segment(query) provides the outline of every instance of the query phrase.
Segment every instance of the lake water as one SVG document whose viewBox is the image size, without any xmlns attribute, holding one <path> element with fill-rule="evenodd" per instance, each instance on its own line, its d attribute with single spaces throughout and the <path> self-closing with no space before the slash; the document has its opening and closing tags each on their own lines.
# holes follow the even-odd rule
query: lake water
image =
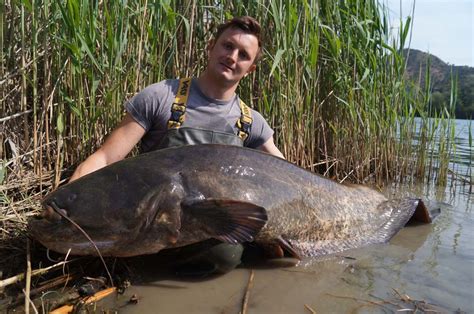
<svg viewBox="0 0 474 314">
<path fill-rule="evenodd" d="M 405 187 L 390 187 L 384 192 L 388 195 L 415 195 L 421 197 L 430 208 L 441 208 L 441 213 L 433 224 L 406 227 L 387 244 L 372 246 L 347 252 L 340 255 L 317 260 L 305 259 L 297 266 L 284 267 L 285 259 L 278 265 L 255 268 L 240 268 L 225 275 L 204 280 L 186 281 L 164 276 L 156 268 L 151 260 L 135 270 L 138 278 L 145 278 L 133 283 L 123 296 L 108 301 L 110 307 L 117 309 L 122 313 L 239 313 L 250 275 L 254 271 L 253 283 L 249 290 L 248 313 L 311 313 L 311 309 L 319 313 L 389 313 L 416 307 L 446 313 L 458 311 L 474 314 L 474 233 L 473 194 L 465 180 L 449 181 L 448 188 L 438 188 L 431 186 Z M 472 181 L 472 165 L 473 149 L 468 144 L 469 121 L 456 120 L 456 155 L 449 167 Z M 137 304 L 126 304 L 134 293 L 140 298 Z"/>
</svg>

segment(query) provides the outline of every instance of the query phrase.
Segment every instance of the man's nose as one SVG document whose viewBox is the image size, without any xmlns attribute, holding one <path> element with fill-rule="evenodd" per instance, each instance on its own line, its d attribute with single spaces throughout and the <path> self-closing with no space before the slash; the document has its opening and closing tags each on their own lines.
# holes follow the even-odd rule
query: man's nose
<svg viewBox="0 0 474 314">
<path fill-rule="evenodd" d="M 232 61 L 234 64 L 237 60 L 238 54 L 238 50 L 235 49 L 235 50 L 230 51 L 227 56 L 228 61 Z"/>
</svg>

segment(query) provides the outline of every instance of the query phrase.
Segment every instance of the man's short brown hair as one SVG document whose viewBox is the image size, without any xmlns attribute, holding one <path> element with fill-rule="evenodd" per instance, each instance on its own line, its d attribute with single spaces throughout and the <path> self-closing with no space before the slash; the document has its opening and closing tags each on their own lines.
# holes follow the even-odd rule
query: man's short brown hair
<svg viewBox="0 0 474 314">
<path fill-rule="evenodd" d="M 244 16 L 240 17 L 235 17 L 218 26 L 216 32 L 214 36 L 214 40 L 217 41 L 224 31 L 230 28 L 236 28 L 240 29 L 246 33 L 254 35 L 257 39 L 259 48 L 254 63 L 255 63 L 261 58 L 262 54 L 263 44 L 262 46 L 261 31 L 261 27 L 258 21 L 252 17 L 248 16 Z"/>
</svg>

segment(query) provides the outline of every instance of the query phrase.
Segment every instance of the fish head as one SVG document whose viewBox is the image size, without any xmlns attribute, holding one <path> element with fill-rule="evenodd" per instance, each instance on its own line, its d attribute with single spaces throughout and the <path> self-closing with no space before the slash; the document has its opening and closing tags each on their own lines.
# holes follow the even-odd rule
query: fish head
<svg viewBox="0 0 474 314">
<path fill-rule="evenodd" d="M 71 249 L 71 254 L 82 255 L 97 255 L 98 249 L 103 256 L 127 256 L 155 252 L 172 245 L 176 240 L 179 227 L 179 213 L 177 207 L 161 206 L 162 193 L 159 189 L 145 193 L 137 190 L 131 191 L 129 186 L 126 192 L 121 183 L 108 179 L 102 179 L 103 174 L 99 176 L 89 176 L 70 183 L 47 195 L 42 201 L 43 210 L 41 215 L 30 220 L 28 225 L 29 233 L 37 240 L 48 248 L 61 253 L 66 253 Z M 153 227 L 154 240 L 152 247 L 148 246 L 145 251 L 135 251 L 136 244 Z"/>
</svg>

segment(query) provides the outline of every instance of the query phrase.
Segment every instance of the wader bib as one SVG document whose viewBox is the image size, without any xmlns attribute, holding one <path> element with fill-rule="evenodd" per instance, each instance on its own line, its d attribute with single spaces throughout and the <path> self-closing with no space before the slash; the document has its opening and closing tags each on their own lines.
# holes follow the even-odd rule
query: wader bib
<svg viewBox="0 0 474 314">
<path fill-rule="evenodd" d="M 191 78 L 180 79 L 178 90 L 173 104 L 171 108 L 171 116 L 167 124 L 167 132 L 159 144 L 158 149 L 187 145 L 208 144 L 223 144 L 228 145 L 243 146 L 245 140 L 248 136 L 252 122 L 251 111 L 249 107 L 242 101 L 240 100 L 241 116 L 236 123 L 238 130 L 237 134 L 228 133 L 189 127 L 182 127 L 185 117 L 187 101 L 191 84 Z M 243 250 L 243 246 L 224 243 L 214 239 L 205 241 L 172 250 L 177 262 L 176 270 L 178 274 L 185 275 L 206 275 L 218 272 L 226 272 L 231 270 L 240 264 Z"/>
</svg>

